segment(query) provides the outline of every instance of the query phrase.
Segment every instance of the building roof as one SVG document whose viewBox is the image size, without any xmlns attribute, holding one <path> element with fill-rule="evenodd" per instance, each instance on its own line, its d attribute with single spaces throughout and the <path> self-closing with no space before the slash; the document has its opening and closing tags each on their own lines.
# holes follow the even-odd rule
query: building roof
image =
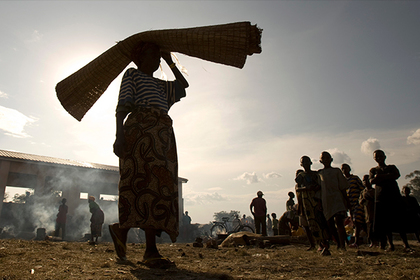
<svg viewBox="0 0 420 280">
<path fill-rule="evenodd" d="M 67 159 L 63 159 L 51 157 L 24 153 L 4 150 L 0 150 L 0 160 L 4 159 L 16 161 L 27 161 L 41 163 L 52 164 L 56 164 L 70 166 L 86 168 L 106 170 L 119 172 L 118 166 L 114 166 L 94 163 L 82 161 L 71 160 Z"/>
<path fill-rule="evenodd" d="M 0 150 L 0 160 L 5 159 L 15 161 L 27 161 L 48 164 L 55 164 L 78 167 L 105 170 L 119 172 L 119 166 L 114 166 L 102 164 L 80 161 L 50 157 L 46 156 L 36 155 L 18 152 L 4 150 Z M 183 183 L 187 183 L 189 179 L 178 177 Z"/>
</svg>

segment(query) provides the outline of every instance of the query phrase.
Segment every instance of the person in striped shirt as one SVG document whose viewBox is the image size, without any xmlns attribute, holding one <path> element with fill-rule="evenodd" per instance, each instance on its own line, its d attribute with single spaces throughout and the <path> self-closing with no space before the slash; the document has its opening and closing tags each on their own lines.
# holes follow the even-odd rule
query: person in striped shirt
<svg viewBox="0 0 420 280">
<path fill-rule="evenodd" d="M 361 244 L 360 238 L 360 234 L 362 230 L 367 233 L 367 228 L 365 219 L 364 210 L 363 206 L 359 204 L 359 198 L 361 193 L 364 189 L 363 183 L 360 178 L 356 175 L 350 173 L 351 168 L 348 164 L 344 163 L 341 167 L 343 174 L 347 180 L 349 184 L 347 191 L 348 199 L 350 203 L 350 217 L 354 224 L 355 228 L 355 239 L 354 243 L 353 243 L 348 246 L 352 248 L 356 248 Z"/>
<path fill-rule="evenodd" d="M 125 73 L 122 80 L 116 112 L 116 139 L 114 145 L 114 153 L 120 158 L 119 209 L 119 223 L 111 224 L 109 228 L 113 240 L 117 255 L 121 260 L 126 260 L 126 249 L 127 233 L 130 228 L 140 228 L 145 231 L 146 239 L 146 247 L 142 263 L 150 267 L 166 268 L 174 264 L 169 260 L 161 256 L 156 246 L 156 237 L 165 231 L 174 243 L 179 233 L 178 196 L 178 169 L 176 145 L 172 125 L 172 120 L 167 113 L 172 105 L 184 97 L 188 83 L 176 66 L 169 52 L 163 51 L 154 43 L 142 42 L 134 50 L 131 57 L 137 68 L 129 68 Z M 159 68 L 161 56 L 165 60 L 175 77 L 175 81 L 166 81 L 155 78 L 152 74 Z"/>
</svg>

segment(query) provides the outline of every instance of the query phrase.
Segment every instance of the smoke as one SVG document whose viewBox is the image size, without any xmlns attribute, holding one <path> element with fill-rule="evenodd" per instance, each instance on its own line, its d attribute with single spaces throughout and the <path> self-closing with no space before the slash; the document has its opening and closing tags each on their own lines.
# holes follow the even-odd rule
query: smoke
<svg viewBox="0 0 420 280">
<path fill-rule="evenodd" d="M 53 176 L 45 176 L 45 185 L 36 189 L 37 181 L 37 175 L 17 174 L 9 174 L 8 185 L 13 186 L 23 186 L 27 188 L 31 188 L 35 190 L 34 195 L 28 195 L 23 199 L 22 203 L 4 203 L 1 215 L 0 226 L 9 233 L 18 236 L 22 233 L 31 233 L 36 236 L 36 228 L 45 228 L 48 235 L 55 231 L 56 220 L 59 207 L 63 198 L 67 199 L 68 212 L 66 226 L 66 240 L 80 240 L 86 233 L 90 233 L 90 221 L 91 215 L 88 204 L 87 199 L 80 199 L 80 192 L 86 192 L 96 197 L 96 201 L 103 211 L 105 215 L 105 220 L 104 225 L 110 224 L 118 221 L 118 210 L 117 201 L 111 201 L 100 199 L 101 195 L 108 197 L 115 197 L 117 190 L 118 173 L 110 173 L 114 175 L 114 180 L 108 180 L 104 176 L 104 172 L 93 169 L 89 170 L 77 168 L 65 169 L 55 172 Z"/>
</svg>

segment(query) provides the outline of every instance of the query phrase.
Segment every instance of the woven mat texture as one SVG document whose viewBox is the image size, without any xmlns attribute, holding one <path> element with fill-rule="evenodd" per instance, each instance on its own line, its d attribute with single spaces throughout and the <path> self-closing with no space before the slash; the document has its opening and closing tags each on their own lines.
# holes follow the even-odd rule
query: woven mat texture
<svg viewBox="0 0 420 280">
<path fill-rule="evenodd" d="M 106 90 L 110 84 L 127 66 L 131 62 L 130 55 L 132 51 L 139 42 L 143 41 L 156 43 L 162 50 L 181 53 L 190 56 L 213 62 L 240 68 L 244 66 L 247 56 L 256 53 L 261 53 L 261 36 L 262 30 L 248 22 L 240 22 L 220 25 L 178 29 L 148 31 L 135 34 L 119 42 L 82 68 L 57 84 L 56 89 L 57 96 L 64 108 L 75 118 L 80 121 L 86 113 Z"/>
</svg>

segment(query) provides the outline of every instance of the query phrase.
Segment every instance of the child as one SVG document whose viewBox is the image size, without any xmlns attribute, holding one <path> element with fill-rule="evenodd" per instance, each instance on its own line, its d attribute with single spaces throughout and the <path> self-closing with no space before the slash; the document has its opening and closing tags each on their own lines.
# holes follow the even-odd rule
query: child
<svg viewBox="0 0 420 280">
<path fill-rule="evenodd" d="M 365 188 L 361 193 L 359 199 L 359 204 L 363 206 L 364 210 L 365 218 L 367 226 L 367 231 L 368 239 L 370 243 L 370 248 L 372 248 L 376 243 L 373 237 L 373 231 L 374 211 L 375 189 L 373 189 L 371 184 L 370 183 L 369 179 L 369 175 L 364 175 L 362 181 Z"/>
<path fill-rule="evenodd" d="M 274 236 L 278 235 L 278 219 L 276 217 L 276 213 L 272 213 L 271 216 L 272 214 L 272 226 L 273 234 Z"/>
<path fill-rule="evenodd" d="M 366 225 L 363 208 L 359 203 L 360 194 L 364 189 L 363 183 L 358 176 L 350 173 L 351 168 L 348 164 L 344 163 L 341 168 L 343 174 L 346 178 L 348 180 L 349 186 L 347 193 L 350 204 L 350 218 L 353 223 L 355 231 L 355 239 L 354 243 L 348 246 L 352 248 L 357 248 L 360 243 L 360 233 L 362 229 L 367 233 Z"/>
<path fill-rule="evenodd" d="M 272 235 L 272 225 L 273 227 L 272 221 L 270 217 L 270 214 L 267 214 L 266 226 L 267 228 L 267 235 L 270 236 Z"/>
<path fill-rule="evenodd" d="M 289 192 L 288 194 L 289 198 L 289 200 L 287 200 L 286 205 L 286 211 L 291 211 L 293 207 L 295 204 L 294 200 L 293 200 L 295 196 L 293 192 Z"/>
<path fill-rule="evenodd" d="M 320 161 L 324 166 L 324 168 L 318 171 L 321 188 L 321 197 L 324 216 L 326 218 L 331 235 L 337 240 L 337 249 L 345 250 L 346 238 L 346 233 L 344 225 L 344 220 L 346 216 L 349 204 L 346 190 L 348 189 L 348 183 L 342 172 L 339 168 L 335 168 L 331 166 L 333 160 L 331 156 L 327 151 L 321 152 Z"/>
</svg>

